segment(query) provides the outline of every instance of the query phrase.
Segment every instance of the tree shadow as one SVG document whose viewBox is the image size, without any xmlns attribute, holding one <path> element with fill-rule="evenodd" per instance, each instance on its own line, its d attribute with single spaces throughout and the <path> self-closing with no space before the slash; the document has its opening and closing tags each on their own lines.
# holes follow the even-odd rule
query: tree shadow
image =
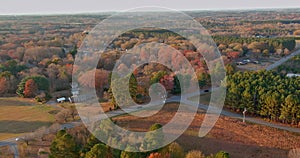
<svg viewBox="0 0 300 158">
<path fill-rule="evenodd" d="M 35 121 L 17 121 L 7 120 L 4 120 L 0 121 L 0 133 L 12 133 L 16 134 L 21 133 L 33 132 L 34 131 L 40 127 L 45 126 L 49 126 L 53 123 L 49 122 Z"/>
<path fill-rule="evenodd" d="M 182 146 L 183 146 L 186 151 L 194 150 L 198 150 L 202 151 L 205 155 L 215 154 L 220 151 L 222 150 L 228 152 L 232 158 L 236 158 L 243 157 L 248 158 L 252 157 L 261 158 L 269 157 L 276 158 L 286 158 L 287 156 L 287 150 L 262 146 L 256 144 L 250 145 L 237 142 L 231 142 L 225 141 L 218 139 L 206 137 L 200 138 L 200 137 L 188 135 L 184 134 L 184 135 L 180 136 L 178 140 L 176 141 Z"/>
<path fill-rule="evenodd" d="M 29 102 L 22 101 L 16 100 L 12 100 L 15 98 L 0 98 L 0 105 L 11 106 L 31 106 L 35 105 Z"/>
</svg>

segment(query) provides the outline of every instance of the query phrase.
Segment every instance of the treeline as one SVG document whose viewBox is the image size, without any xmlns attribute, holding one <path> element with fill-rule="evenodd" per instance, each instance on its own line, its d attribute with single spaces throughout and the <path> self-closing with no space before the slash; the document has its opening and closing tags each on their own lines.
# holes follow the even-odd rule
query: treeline
<svg viewBox="0 0 300 158">
<path fill-rule="evenodd" d="M 258 42 L 262 44 L 257 44 L 253 46 L 255 47 L 248 47 L 248 49 L 258 49 L 262 50 L 262 51 L 266 49 L 270 51 L 269 52 L 273 53 L 277 50 L 275 49 L 283 49 L 287 48 L 290 51 L 294 50 L 296 45 L 295 38 L 251 38 L 240 37 L 228 36 L 214 36 L 213 38 L 217 45 L 219 46 L 220 44 L 229 45 L 233 43 L 247 44 L 249 46 L 251 43 Z"/>
<path fill-rule="evenodd" d="M 240 111 L 246 108 L 248 112 L 254 115 L 260 116 L 275 121 L 280 121 L 284 123 L 293 124 L 299 124 L 300 118 L 300 77 L 294 77 L 290 78 L 272 71 L 259 71 L 257 72 L 238 72 L 234 74 L 227 77 L 227 87 L 226 106 L 236 111 Z"/>
<path fill-rule="evenodd" d="M 200 151 L 196 150 L 188 151 L 190 152 L 185 152 L 184 150 L 178 143 L 174 142 L 162 148 L 158 149 L 154 151 L 144 152 L 128 152 L 112 148 L 105 144 L 99 141 L 95 136 L 88 134 L 84 134 L 84 137 L 79 131 L 75 132 L 76 134 L 74 135 L 74 132 L 62 130 L 57 133 L 55 138 L 51 144 L 49 157 L 52 158 L 70 157 L 75 158 L 228 158 L 230 157 L 228 153 L 223 151 L 218 152 L 214 156 L 213 154 L 206 156 Z M 146 137 L 149 138 L 150 143 L 154 143 L 158 141 L 162 141 L 163 138 L 158 139 L 154 137 Z M 150 127 L 150 130 L 156 130 L 156 128 L 161 128 L 161 124 L 155 124 Z M 79 132 L 82 135 L 79 138 Z M 131 149 L 135 147 L 131 147 Z"/>
<path fill-rule="evenodd" d="M 270 24 L 268 23 L 275 24 L 279 23 L 286 24 L 291 24 L 300 23 L 300 20 L 291 20 L 287 19 L 289 20 L 255 20 L 257 21 L 250 20 L 252 21 L 246 20 L 240 22 L 246 23 L 259 24 Z"/>
</svg>

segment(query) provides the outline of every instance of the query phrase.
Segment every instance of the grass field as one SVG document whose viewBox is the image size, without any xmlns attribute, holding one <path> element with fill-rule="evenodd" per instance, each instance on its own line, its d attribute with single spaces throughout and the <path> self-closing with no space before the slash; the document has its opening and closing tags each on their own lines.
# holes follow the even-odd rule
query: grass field
<svg viewBox="0 0 300 158">
<path fill-rule="evenodd" d="M 14 98 L 0 98 L 0 140 L 6 139 L 8 138 L 17 136 L 23 133 L 31 132 L 42 126 L 47 126 L 51 125 L 54 121 L 54 115 L 50 114 L 49 112 L 54 110 L 54 108 L 46 105 L 40 105 L 30 100 L 21 98 L 17 98 L 13 97 Z"/>
<path fill-rule="evenodd" d="M 223 116 L 220 117 L 210 132 L 204 137 L 198 137 L 198 132 L 205 115 L 199 110 L 193 121 L 185 133 L 180 136 L 176 141 L 183 147 L 185 151 L 196 150 L 200 150 L 206 155 L 214 154 L 221 150 L 229 152 L 232 157 L 247 157 L 264 158 L 268 157 L 277 158 L 286 158 L 289 150 L 300 147 L 300 139 L 299 135 L 292 133 L 264 126 L 253 124 L 246 124 L 236 119 Z M 123 115 L 118 117 L 114 117 L 113 120 L 116 121 L 119 126 L 134 131 L 148 131 L 149 127 L 155 123 L 159 123 L 164 125 L 170 121 L 174 116 L 179 105 L 175 103 L 170 103 L 165 105 L 160 112 L 150 117 L 140 118 L 130 115 Z M 188 113 L 183 115 L 189 115 Z"/>
</svg>

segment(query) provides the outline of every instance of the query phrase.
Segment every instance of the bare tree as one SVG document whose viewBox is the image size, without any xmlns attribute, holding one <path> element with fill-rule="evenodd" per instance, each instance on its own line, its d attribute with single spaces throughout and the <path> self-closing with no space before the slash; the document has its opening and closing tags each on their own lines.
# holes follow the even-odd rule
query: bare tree
<svg viewBox="0 0 300 158">
<path fill-rule="evenodd" d="M 70 113 L 70 117 L 71 115 L 73 122 L 75 119 L 75 118 L 78 114 L 77 110 L 76 110 L 75 106 L 72 106 L 69 108 L 68 109 Z"/>
<path fill-rule="evenodd" d="M 57 114 L 56 115 L 55 117 L 57 122 L 62 123 L 64 123 L 68 121 L 68 117 L 69 119 L 71 115 L 71 111 L 69 109 L 65 109 L 61 111 Z"/>
<path fill-rule="evenodd" d="M 34 133 L 29 133 L 25 135 L 21 138 L 23 139 L 20 139 L 20 140 L 25 142 L 27 146 L 28 144 L 29 146 L 29 142 L 33 140 L 34 140 L 35 136 L 34 137 Z"/>
<path fill-rule="evenodd" d="M 57 133 L 57 130 L 58 132 L 61 128 L 61 125 L 59 123 L 55 123 L 51 125 L 48 130 L 49 130 L 49 133 Z"/>
<path fill-rule="evenodd" d="M 44 140 L 44 135 L 49 133 L 49 129 L 45 126 L 41 127 L 36 130 L 35 129 L 34 136 L 37 138 L 41 138 L 43 142 Z"/>
</svg>

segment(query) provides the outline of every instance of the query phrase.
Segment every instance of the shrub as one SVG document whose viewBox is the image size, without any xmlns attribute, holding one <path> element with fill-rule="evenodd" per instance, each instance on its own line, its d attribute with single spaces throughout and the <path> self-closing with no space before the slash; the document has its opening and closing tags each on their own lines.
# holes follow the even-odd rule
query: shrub
<svg viewBox="0 0 300 158">
<path fill-rule="evenodd" d="M 201 151 L 193 150 L 191 151 L 189 151 L 186 156 L 185 158 L 205 158 L 205 156 Z"/>
<path fill-rule="evenodd" d="M 215 158 L 230 158 L 229 153 L 228 153 L 224 151 L 219 151 L 215 156 Z"/>
</svg>

